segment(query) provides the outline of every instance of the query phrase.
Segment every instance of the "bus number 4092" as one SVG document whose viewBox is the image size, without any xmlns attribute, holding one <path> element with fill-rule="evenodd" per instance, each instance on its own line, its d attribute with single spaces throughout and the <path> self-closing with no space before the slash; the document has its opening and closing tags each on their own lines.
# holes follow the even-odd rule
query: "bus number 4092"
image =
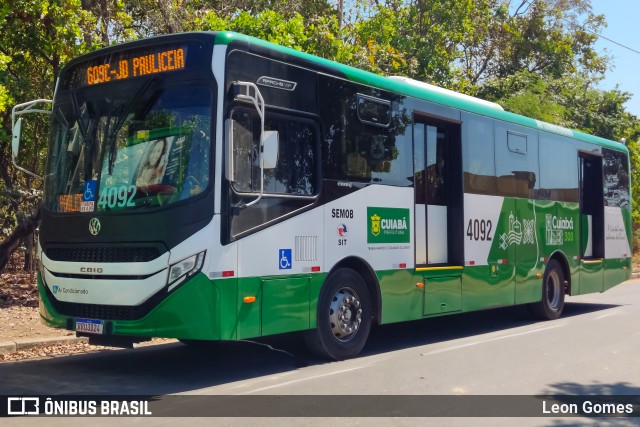
<svg viewBox="0 0 640 427">
<path fill-rule="evenodd" d="M 487 220 L 469 219 L 468 225 L 466 234 L 470 240 L 481 241 L 492 241 L 491 236 L 492 224 L 491 220 Z"/>
</svg>

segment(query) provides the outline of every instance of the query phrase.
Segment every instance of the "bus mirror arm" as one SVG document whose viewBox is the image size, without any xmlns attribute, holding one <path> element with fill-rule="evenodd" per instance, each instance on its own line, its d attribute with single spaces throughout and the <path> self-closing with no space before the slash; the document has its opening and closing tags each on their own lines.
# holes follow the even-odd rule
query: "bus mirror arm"
<svg viewBox="0 0 640 427">
<path fill-rule="evenodd" d="M 264 174 L 265 168 L 264 143 L 267 138 L 274 138 L 265 134 L 264 126 L 265 120 L 265 101 L 257 85 L 251 82 L 235 81 L 232 86 L 232 92 L 236 100 L 248 101 L 251 102 L 258 112 L 260 119 L 260 133 L 259 137 L 260 145 L 259 149 L 260 175 L 260 189 L 257 198 L 242 207 L 245 208 L 256 204 L 262 199 L 264 192 Z M 233 152 L 228 149 L 227 156 L 227 164 L 233 164 Z M 233 171 L 233 167 L 229 167 L 227 173 Z M 231 142 L 230 147 L 234 144 Z M 277 131 L 276 133 L 276 141 L 277 139 Z"/>
<path fill-rule="evenodd" d="M 11 154 L 12 162 L 15 168 L 27 174 L 37 178 L 42 179 L 42 177 L 30 171 L 23 168 L 17 164 L 16 159 L 18 157 L 23 121 L 22 117 L 17 117 L 21 115 L 32 113 L 38 113 L 51 114 L 51 110 L 33 108 L 39 104 L 44 104 L 51 105 L 53 101 L 45 99 L 39 99 L 20 104 L 13 107 L 11 116 L 12 122 L 12 141 Z"/>
</svg>

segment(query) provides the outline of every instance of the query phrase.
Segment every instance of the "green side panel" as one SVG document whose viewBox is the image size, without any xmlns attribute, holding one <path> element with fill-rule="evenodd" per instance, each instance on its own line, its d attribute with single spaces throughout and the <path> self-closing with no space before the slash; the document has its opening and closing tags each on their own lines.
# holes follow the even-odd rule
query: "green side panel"
<svg viewBox="0 0 640 427">
<path fill-rule="evenodd" d="M 110 320 L 104 321 L 107 331 L 110 327 L 114 335 L 150 337 L 158 337 L 209 340 L 228 340 L 235 339 L 236 319 L 235 311 L 236 291 L 235 279 L 220 280 L 212 282 L 204 274 L 199 273 L 172 293 L 147 315 L 141 319 L 128 321 Z M 54 327 L 66 327 L 68 317 L 58 314 L 47 299 L 42 283 L 39 281 L 41 299 L 40 314 L 45 323 Z"/>
<path fill-rule="evenodd" d="M 580 261 L 576 259 L 580 252 L 579 225 L 579 203 L 509 198 L 505 197 L 487 260 L 488 265 L 466 266 L 462 287 L 462 310 L 467 311 L 539 301 L 542 295 L 542 278 L 549 259 L 553 256 L 558 256 L 567 262 L 570 271 L 573 295 L 579 292 L 580 276 Z"/>
<path fill-rule="evenodd" d="M 623 258 L 619 259 L 604 259 L 604 289 L 605 291 L 627 280 L 631 277 L 631 258 Z"/>
<path fill-rule="evenodd" d="M 381 323 L 391 323 L 423 318 L 424 287 L 421 288 L 416 285 L 423 282 L 423 275 L 412 270 L 390 270 L 376 272 L 379 281 L 382 299 L 382 314 Z"/>
<path fill-rule="evenodd" d="M 461 301 L 462 283 L 461 274 L 453 276 L 435 277 L 425 277 L 425 292 L 424 315 L 436 315 L 461 311 Z"/>
<path fill-rule="evenodd" d="M 629 244 L 629 248 L 633 248 L 633 225 L 631 209 L 629 208 L 622 208 L 622 212 L 625 228 L 625 229 Z"/>
<path fill-rule="evenodd" d="M 542 280 L 537 276 L 544 273 L 545 264 L 541 259 L 542 248 L 544 231 L 544 216 L 545 208 L 534 201 L 526 199 L 515 199 L 515 215 L 522 222 L 522 239 L 516 247 L 515 286 L 515 304 L 522 304 L 541 300 L 542 290 Z M 551 204 L 543 203 L 547 208 Z"/>
<path fill-rule="evenodd" d="M 304 330 L 315 327 L 316 321 L 317 299 L 326 275 L 318 273 L 310 275 L 238 278 L 238 297 L 236 307 L 238 313 L 237 334 L 237 339 L 251 338 L 260 336 Z M 255 297 L 255 302 L 249 303 L 244 301 L 245 297 Z"/>
<path fill-rule="evenodd" d="M 604 283 L 604 260 L 600 259 L 601 260 L 582 260 L 580 270 L 580 289 L 579 293 L 582 294 L 597 292 L 602 292 Z"/>
<path fill-rule="evenodd" d="M 262 335 L 269 335 L 299 330 L 305 330 L 309 328 L 309 321 L 310 313 L 309 309 L 310 283 L 310 277 L 295 277 L 297 278 L 276 279 L 262 280 Z"/>
<path fill-rule="evenodd" d="M 55 311 L 46 295 L 40 273 L 37 273 L 37 280 L 38 290 L 40 295 L 39 302 L 39 312 L 42 322 L 48 326 L 54 328 L 67 329 L 67 317 L 61 316 Z"/>
<path fill-rule="evenodd" d="M 261 301 L 262 297 L 261 292 L 261 277 L 253 277 L 251 278 L 242 278 L 238 279 L 238 289 L 237 310 L 238 314 L 237 335 L 238 339 L 257 337 L 261 335 Z M 247 297 L 254 297 L 257 299 L 252 303 L 245 303 L 244 300 Z"/>
<path fill-rule="evenodd" d="M 317 324 L 317 308 L 320 291 L 327 277 L 326 272 L 321 274 L 317 274 L 312 276 L 310 286 L 310 302 L 309 306 L 310 312 L 310 319 L 309 328 L 315 328 Z"/>
<path fill-rule="evenodd" d="M 515 292 L 515 276 L 516 246 L 517 234 L 521 233 L 515 213 L 515 199 L 505 198 L 497 224 L 493 242 L 487 259 L 488 265 L 472 266 L 465 267 L 465 274 L 462 284 L 462 310 L 466 311 L 505 306 L 514 304 Z"/>
<path fill-rule="evenodd" d="M 581 262 L 579 258 L 582 253 L 580 245 L 580 207 L 579 203 L 573 202 L 554 202 L 554 209 L 551 213 L 561 219 L 568 220 L 572 227 L 562 230 L 562 244 L 555 245 L 548 242 L 544 255 L 545 257 L 549 257 L 556 252 L 561 252 L 565 257 L 569 267 L 570 275 L 571 295 L 576 295 L 580 293 L 580 288 L 581 284 L 580 277 Z M 545 239 L 552 240 L 551 234 L 554 230 L 553 225 L 553 217 L 547 217 L 545 224 Z M 549 226 L 548 222 L 550 218 L 552 222 Z M 556 234 L 560 230 L 555 230 Z"/>
<path fill-rule="evenodd" d="M 557 254 L 562 254 L 568 264 L 571 277 L 566 279 L 570 281 L 572 295 L 580 294 L 580 261 L 577 257 L 581 254 L 580 221 L 580 213 L 579 204 L 574 202 L 550 202 L 536 201 L 538 235 L 542 250 L 540 256 L 548 259 Z M 537 301 L 541 297 L 540 291 Z"/>
</svg>

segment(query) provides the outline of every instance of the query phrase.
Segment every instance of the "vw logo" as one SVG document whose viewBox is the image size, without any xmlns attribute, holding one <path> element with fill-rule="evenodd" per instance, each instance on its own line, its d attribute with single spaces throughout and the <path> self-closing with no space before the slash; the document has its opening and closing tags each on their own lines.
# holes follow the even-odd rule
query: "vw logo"
<svg viewBox="0 0 640 427">
<path fill-rule="evenodd" d="M 100 221 L 96 218 L 92 218 L 89 222 L 89 232 L 93 235 L 95 236 L 99 234 L 101 227 Z"/>
</svg>

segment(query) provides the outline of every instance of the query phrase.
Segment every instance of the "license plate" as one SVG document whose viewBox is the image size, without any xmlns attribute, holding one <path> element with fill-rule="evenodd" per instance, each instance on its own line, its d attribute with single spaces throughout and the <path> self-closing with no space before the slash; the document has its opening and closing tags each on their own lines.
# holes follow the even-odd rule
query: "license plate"
<svg viewBox="0 0 640 427">
<path fill-rule="evenodd" d="M 76 332 L 80 332 L 94 334 L 103 334 L 104 328 L 104 321 L 100 320 L 86 319 L 76 319 Z"/>
</svg>

